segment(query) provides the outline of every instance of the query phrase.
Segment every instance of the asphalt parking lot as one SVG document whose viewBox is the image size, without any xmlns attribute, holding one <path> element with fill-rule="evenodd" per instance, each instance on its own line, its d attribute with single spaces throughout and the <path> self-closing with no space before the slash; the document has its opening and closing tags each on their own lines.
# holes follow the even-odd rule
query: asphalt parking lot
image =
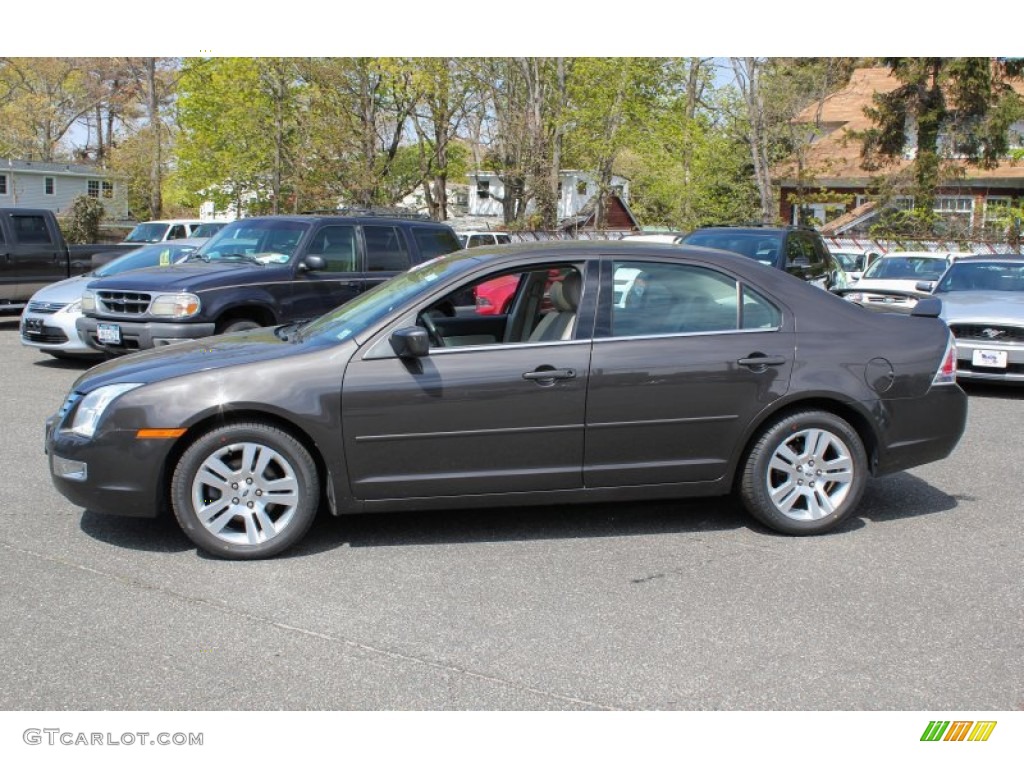
<svg viewBox="0 0 1024 768">
<path fill-rule="evenodd" d="M 1024 388 L 971 387 L 968 431 L 952 458 L 871 482 L 858 516 L 832 535 L 800 539 L 776 535 L 754 523 L 728 500 L 321 519 L 301 545 L 275 561 L 223 562 L 198 554 L 172 522 L 106 518 L 72 506 L 52 488 L 42 450 L 43 422 L 58 406 L 84 364 L 60 362 L 19 345 L 16 318 L 1 317 L 3 502 L 0 506 L 0 655 L 0 705 L 4 710 L 566 710 L 1019 710 L 1024 708 L 1024 517 L 1020 514 L 1024 492 Z"/>
</svg>

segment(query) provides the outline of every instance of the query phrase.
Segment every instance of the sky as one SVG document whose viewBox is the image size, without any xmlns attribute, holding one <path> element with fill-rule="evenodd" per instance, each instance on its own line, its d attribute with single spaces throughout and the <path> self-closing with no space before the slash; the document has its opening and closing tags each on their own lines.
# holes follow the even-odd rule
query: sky
<svg viewBox="0 0 1024 768">
<path fill-rule="evenodd" d="M 156 25 L 166 32 L 156 33 L 138 1 L 107 0 L 100 6 L 83 5 L 79 0 L 50 0 L 45 24 L 40 22 L 38 8 L 29 3 L 10 4 L 4 9 L 5 30 L 32 29 L 33 35 L 4 35 L 4 55 L 134 55 L 138 56 L 329 55 L 451 55 L 474 56 L 537 55 L 648 56 L 756 56 L 1012 55 L 1020 45 L 1016 24 L 987 25 L 984 34 L 964 35 L 962 19 L 951 13 L 927 12 L 918 3 L 894 3 L 889 0 L 861 0 L 852 6 L 793 0 L 783 4 L 754 1 L 674 3 L 663 0 L 633 0 L 621 3 L 553 3 L 549 0 L 490 0 L 486 3 L 434 3 L 423 0 L 393 0 L 383 3 L 326 3 L 321 0 L 291 0 L 286 4 L 252 0 L 246 4 L 183 0 L 174 3 L 174 18 L 191 20 L 187 25 Z"/>
</svg>

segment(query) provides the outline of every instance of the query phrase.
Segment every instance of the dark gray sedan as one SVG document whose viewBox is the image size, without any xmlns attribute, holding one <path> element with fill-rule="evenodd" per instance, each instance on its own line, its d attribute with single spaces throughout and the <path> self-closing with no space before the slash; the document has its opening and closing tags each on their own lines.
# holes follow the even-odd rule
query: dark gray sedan
<svg viewBox="0 0 1024 768">
<path fill-rule="evenodd" d="M 953 340 L 933 300 L 922 302 L 914 316 L 875 314 L 748 258 L 706 249 L 642 243 L 576 242 L 465 250 L 420 265 L 308 324 L 259 329 L 144 352 L 97 366 L 77 380 L 60 411 L 47 424 L 46 447 L 54 484 L 73 504 L 103 513 L 153 517 L 168 507 L 195 545 L 224 558 L 259 558 L 277 554 L 302 538 L 320 507 L 333 513 L 671 498 L 737 493 L 752 515 L 775 530 L 798 535 L 830 531 L 855 510 L 868 478 L 944 458 L 955 448 L 965 426 L 967 398 L 956 384 Z M 512 288 L 507 314 L 478 314 L 473 297 L 489 283 Z M 630 293 L 615 300 L 616 282 Z"/>
</svg>

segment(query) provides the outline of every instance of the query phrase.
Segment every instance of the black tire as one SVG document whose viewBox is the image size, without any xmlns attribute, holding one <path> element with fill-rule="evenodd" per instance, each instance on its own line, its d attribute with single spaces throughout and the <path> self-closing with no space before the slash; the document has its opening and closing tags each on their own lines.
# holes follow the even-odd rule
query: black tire
<svg viewBox="0 0 1024 768">
<path fill-rule="evenodd" d="M 273 426 L 254 422 L 215 428 L 199 437 L 182 455 L 175 469 L 171 486 L 172 508 L 182 530 L 198 547 L 211 554 L 228 559 L 259 559 L 273 556 L 296 544 L 307 532 L 315 517 L 319 502 L 319 479 L 315 463 L 306 448 L 289 434 Z"/>
<path fill-rule="evenodd" d="M 244 318 L 229 321 L 224 324 L 219 332 L 225 334 L 239 331 L 255 329 L 262 327 L 259 323 L 253 320 Z"/>
<path fill-rule="evenodd" d="M 868 472 L 867 456 L 862 441 L 856 431 L 842 418 L 824 411 L 807 410 L 791 414 L 772 423 L 760 434 L 746 458 L 740 485 L 740 496 L 745 507 L 752 516 L 774 530 L 791 535 L 808 535 L 822 533 L 835 528 L 857 507 L 864 490 Z"/>
</svg>

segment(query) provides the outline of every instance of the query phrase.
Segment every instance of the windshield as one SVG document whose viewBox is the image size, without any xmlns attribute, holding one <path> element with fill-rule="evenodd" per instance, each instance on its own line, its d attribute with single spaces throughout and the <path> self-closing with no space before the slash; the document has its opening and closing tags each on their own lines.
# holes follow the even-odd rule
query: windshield
<svg viewBox="0 0 1024 768">
<path fill-rule="evenodd" d="M 221 229 L 225 227 L 227 223 L 217 222 L 208 222 L 202 224 L 192 232 L 192 238 L 210 237 Z"/>
<path fill-rule="evenodd" d="M 176 262 L 186 255 L 195 250 L 196 246 L 167 243 L 160 243 L 133 250 L 96 269 L 92 274 L 97 277 L 105 277 L 132 270 L 155 266 L 166 266 Z"/>
<path fill-rule="evenodd" d="M 443 256 L 414 267 L 364 293 L 314 321 L 301 330 L 299 338 L 303 340 L 325 335 L 335 341 L 342 341 L 362 332 L 413 298 L 429 291 L 442 279 L 471 267 L 476 262 L 464 258 Z"/>
<path fill-rule="evenodd" d="M 994 262 L 959 262 L 952 266 L 935 289 L 935 293 L 947 293 L 965 291 L 1024 291 L 1024 264 L 1013 264 Z"/>
<path fill-rule="evenodd" d="M 764 264 L 773 265 L 776 261 L 781 237 L 759 232 L 751 233 L 728 231 L 717 232 L 710 231 L 693 233 L 685 239 L 686 244 L 720 249 L 740 254 L 756 260 Z"/>
<path fill-rule="evenodd" d="M 878 279 L 927 281 L 938 279 L 949 265 L 945 258 L 903 256 L 887 256 L 873 263 L 865 272 L 862 279 Z"/>
<path fill-rule="evenodd" d="M 165 223 L 150 222 L 137 225 L 128 235 L 123 242 L 129 242 L 148 243 L 161 241 L 164 237 L 168 229 L 169 225 Z"/>
<path fill-rule="evenodd" d="M 841 267 L 846 271 L 859 271 L 863 269 L 863 264 L 864 256 L 861 254 L 842 252 L 832 252 L 832 256 L 839 262 Z"/>
<path fill-rule="evenodd" d="M 221 262 L 238 261 L 259 264 L 281 264 L 289 262 L 310 226 L 308 222 L 285 220 L 255 219 L 235 222 L 227 225 L 200 247 L 194 256 L 204 260 Z"/>
</svg>

